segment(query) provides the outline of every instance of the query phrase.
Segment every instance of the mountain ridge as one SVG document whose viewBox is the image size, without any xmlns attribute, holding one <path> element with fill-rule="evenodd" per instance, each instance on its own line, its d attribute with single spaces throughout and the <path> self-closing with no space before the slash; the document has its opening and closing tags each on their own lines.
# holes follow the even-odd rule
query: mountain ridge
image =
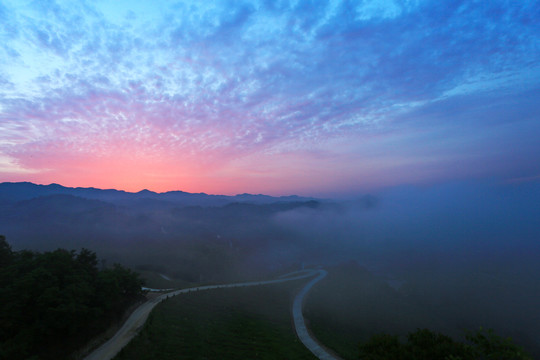
<svg viewBox="0 0 540 360">
<path fill-rule="evenodd" d="M 148 199 L 153 200 L 167 201 L 172 203 L 185 205 L 218 206 L 236 202 L 244 203 L 265 204 L 277 202 L 304 201 L 318 200 L 312 197 L 302 197 L 297 195 L 279 196 L 273 196 L 261 194 L 251 194 L 245 193 L 232 196 L 228 195 L 218 195 L 202 193 L 191 193 L 179 190 L 174 190 L 160 193 L 145 189 L 138 192 L 128 192 L 123 190 L 111 189 L 103 189 L 92 187 L 68 187 L 54 183 L 47 185 L 36 184 L 31 182 L 2 182 L 0 185 L 0 202 L 16 202 L 51 195 L 71 195 L 88 199 L 122 203 Z"/>
</svg>

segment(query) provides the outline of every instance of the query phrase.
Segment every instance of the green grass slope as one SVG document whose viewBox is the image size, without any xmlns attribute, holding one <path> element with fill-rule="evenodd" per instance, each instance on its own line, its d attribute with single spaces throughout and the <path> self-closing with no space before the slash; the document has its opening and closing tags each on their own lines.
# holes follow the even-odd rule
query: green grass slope
<svg viewBox="0 0 540 360">
<path fill-rule="evenodd" d="M 328 276 L 312 288 L 306 300 L 304 314 L 312 333 L 319 341 L 345 359 L 359 359 L 359 344 L 368 341 L 373 335 L 384 333 L 398 336 L 398 340 L 405 341 L 408 335 L 419 329 L 426 329 L 449 336 L 457 341 L 464 341 L 467 331 L 475 331 L 481 328 L 493 328 L 498 336 L 505 338 L 509 337 L 519 346 L 536 356 L 536 348 L 532 342 L 527 342 L 527 337 L 519 337 L 509 331 L 509 327 L 495 327 L 478 311 L 466 309 L 452 305 L 451 298 L 436 298 L 432 296 L 426 299 L 425 293 L 415 293 L 408 287 L 396 291 L 385 282 L 354 262 L 328 268 Z M 469 301 L 461 301 L 466 305 Z"/>
<path fill-rule="evenodd" d="M 327 277 L 313 287 L 306 300 L 304 314 L 310 329 L 315 337 L 328 348 L 333 350 L 344 359 L 359 359 L 359 343 L 366 341 L 373 335 L 382 332 L 394 334 L 406 334 L 419 328 L 429 326 L 442 331 L 446 330 L 439 320 L 406 299 L 384 282 L 375 277 L 365 269 L 354 263 L 350 263 L 326 269 L 329 273 Z"/>
<path fill-rule="evenodd" d="M 141 332 L 115 359 L 118 360 L 171 359 L 314 359 L 313 355 L 306 349 L 296 337 L 293 326 L 290 311 L 293 298 L 297 291 L 306 281 L 299 280 L 280 284 L 244 288 L 218 289 L 180 295 L 167 300 L 155 308 Z"/>
</svg>

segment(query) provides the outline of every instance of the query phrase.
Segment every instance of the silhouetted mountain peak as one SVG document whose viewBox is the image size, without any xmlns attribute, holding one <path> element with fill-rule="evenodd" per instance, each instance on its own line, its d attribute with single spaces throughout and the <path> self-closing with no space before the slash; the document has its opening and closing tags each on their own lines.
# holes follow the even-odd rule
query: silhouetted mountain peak
<svg viewBox="0 0 540 360">
<path fill-rule="evenodd" d="M 254 195 L 246 193 L 233 196 L 219 195 L 209 195 L 205 193 L 191 193 L 178 190 L 174 191 L 159 193 L 145 189 L 135 193 L 112 189 L 100 189 L 92 187 L 85 188 L 81 187 L 72 188 L 63 186 L 55 183 L 47 185 L 39 185 L 28 182 L 20 182 L 16 183 L 8 182 L 0 183 L 0 202 L 12 203 L 50 195 L 71 195 L 86 199 L 91 199 L 126 205 L 144 199 L 161 201 L 163 204 L 168 203 L 183 206 L 223 206 L 235 202 L 241 203 L 262 204 L 270 204 L 278 202 L 300 202 L 314 200 L 313 198 L 305 198 L 294 195 L 277 197 L 261 194 Z"/>
</svg>

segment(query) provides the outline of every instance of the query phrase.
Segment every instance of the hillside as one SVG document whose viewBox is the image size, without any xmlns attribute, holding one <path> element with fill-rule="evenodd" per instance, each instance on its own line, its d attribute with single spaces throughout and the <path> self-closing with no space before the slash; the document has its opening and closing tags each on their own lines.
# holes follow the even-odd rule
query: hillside
<svg viewBox="0 0 540 360">
<path fill-rule="evenodd" d="M 94 249 L 104 261 L 111 263 L 118 262 L 143 270 L 154 270 L 185 281 L 223 281 L 240 278 L 260 276 L 299 261 L 299 254 L 306 258 L 310 256 L 300 240 L 275 222 L 277 215 L 303 209 L 310 210 L 320 208 L 323 203 L 311 199 L 296 197 L 276 197 L 244 194 L 232 197 L 172 192 L 159 194 L 148 191 L 136 193 L 88 188 L 68 188 L 53 184 L 45 186 L 28 183 L 1 183 L 0 188 L 0 229 L 10 240 L 15 249 L 53 250 L 58 247 L 75 248 L 85 247 Z M 279 264 L 275 260 L 275 253 L 279 254 Z"/>
<path fill-rule="evenodd" d="M 157 306 L 139 335 L 115 358 L 117 360 L 172 359 L 314 359 L 314 357 L 297 339 L 291 322 L 290 311 L 293 297 L 297 290 L 306 281 L 299 280 L 288 283 L 244 288 L 220 289 L 184 294 L 170 299 Z"/>
<path fill-rule="evenodd" d="M 359 359 L 359 344 L 367 342 L 372 336 L 383 333 L 392 335 L 403 340 L 408 335 L 419 329 L 427 329 L 450 336 L 461 342 L 469 331 L 474 332 L 481 328 L 492 328 L 503 338 L 509 337 L 519 346 L 536 356 L 540 355 L 540 349 L 534 339 L 526 335 L 533 332 L 532 324 L 526 333 L 523 324 L 527 324 L 522 314 L 519 318 L 513 304 L 508 304 L 495 309 L 486 308 L 479 311 L 474 299 L 469 299 L 465 304 L 461 298 L 457 305 L 450 295 L 443 295 L 435 290 L 429 299 L 422 295 L 411 291 L 411 285 L 405 284 L 397 289 L 391 287 L 385 279 L 375 275 L 356 263 L 350 262 L 327 268 L 330 273 L 311 292 L 305 303 L 305 316 L 309 321 L 314 336 L 331 349 L 335 351 L 344 359 Z M 480 291 L 485 292 L 484 288 L 479 287 Z"/>
</svg>

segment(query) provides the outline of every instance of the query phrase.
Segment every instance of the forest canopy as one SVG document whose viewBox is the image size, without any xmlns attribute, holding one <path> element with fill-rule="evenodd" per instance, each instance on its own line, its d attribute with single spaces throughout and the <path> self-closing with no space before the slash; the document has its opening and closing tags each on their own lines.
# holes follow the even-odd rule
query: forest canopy
<svg viewBox="0 0 540 360">
<path fill-rule="evenodd" d="M 85 248 L 78 252 L 62 249 L 41 253 L 27 250 L 13 251 L 4 236 L 0 236 L 0 324 L 0 359 L 54 359 L 65 358 L 84 344 L 92 337 L 103 331 L 113 322 L 119 320 L 125 310 L 142 296 L 142 281 L 137 273 L 116 264 L 111 268 L 98 269 L 98 261 L 95 253 Z"/>
</svg>

